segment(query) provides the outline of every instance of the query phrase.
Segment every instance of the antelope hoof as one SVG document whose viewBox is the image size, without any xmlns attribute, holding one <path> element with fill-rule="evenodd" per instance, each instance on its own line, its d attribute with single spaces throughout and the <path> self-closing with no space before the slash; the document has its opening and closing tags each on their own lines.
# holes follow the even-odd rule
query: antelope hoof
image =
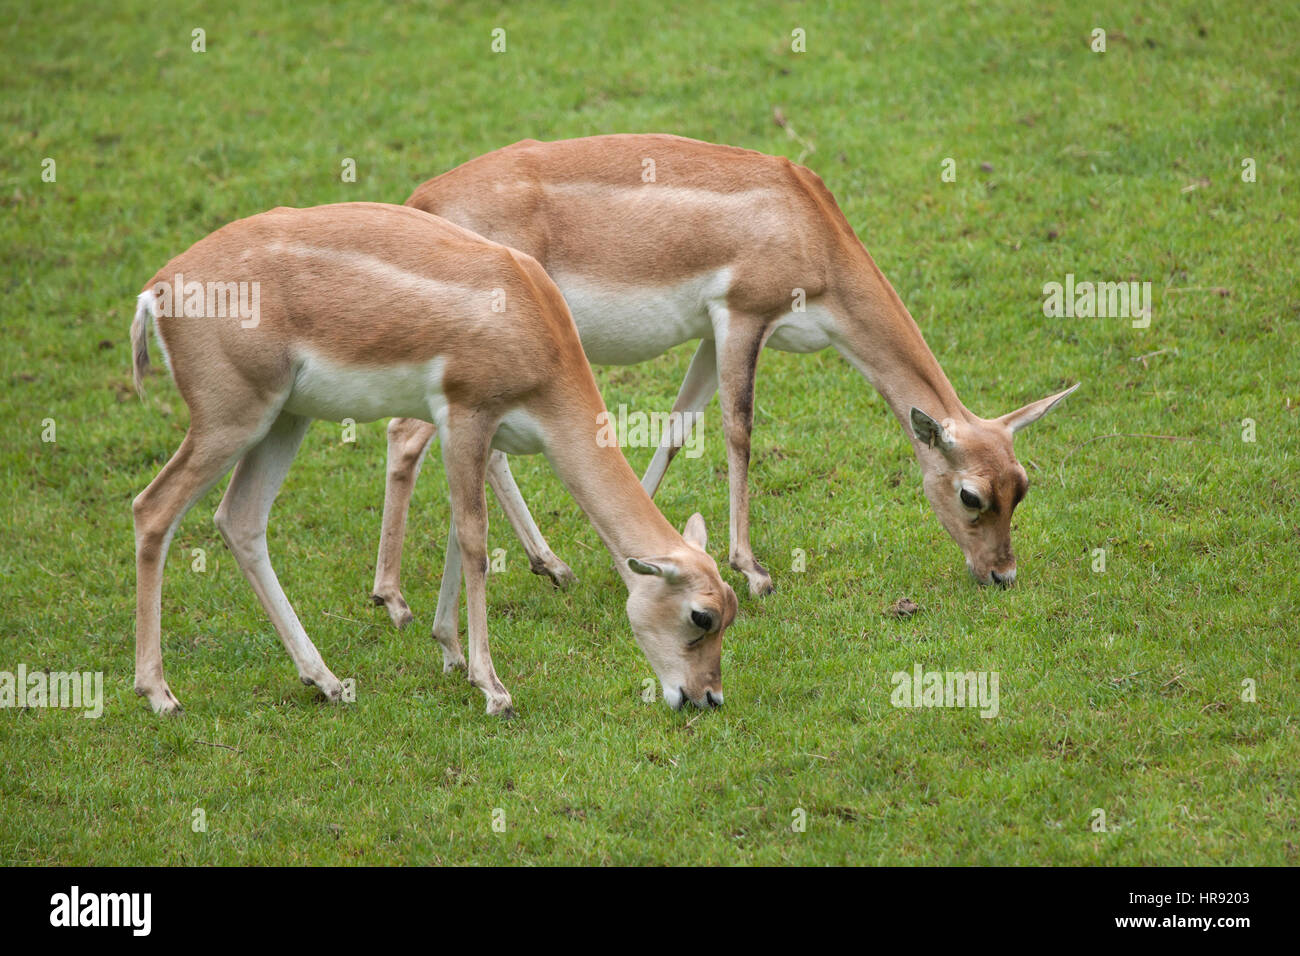
<svg viewBox="0 0 1300 956">
<path fill-rule="evenodd" d="M 343 689 L 342 683 L 332 673 L 321 677 L 313 677 L 306 675 L 300 675 L 300 680 L 304 685 L 316 687 L 328 702 L 337 702 L 342 699 Z"/>
<path fill-rule="evenodd" d="M 373 604 L 384 606 L 388 612 L 391 620 L 395 627 L 400 630 L 404 628 L 413 621 L 413 614 L 405 601 L 399 593 L 390 598 L 386 598 L 378 593 L 372 595 Z"/>
<path fill-rule="evenodd" d="M 563 590 L 576 581 L 576 576 L 569 566 L 553 554 L 549 554 L 543 558 L 530 562 L 530 570 L 535 574 L 548 577 L 556 588 Z"/>
<path fill-rule="evenodd" d="M 432 634 L 432 639 L 436 642 L 442 652 L 443 666 L 443 673 L 450 673 L 456 670 L 467 670 L 467 663 L 462 651 L 459 639 L 453 628 L 449 635 L 439 635 L 436 624 Z"/>
<path fill-rule="evenodd" d="M 507 719 L 514 716 L 511 697 L 494 673 L 487 680 L 477 679 L 471 674 L 469 679 L 472 684 L 482 690 L 486 698 L 486 713 L 490 716 L 499 716 Z"/>
<path fill-rule="evenodd" d="M 136 694 L 147 698 L 154 713 L 164 716 L 176 716 L 183 713 L 182 707 L 167 685 L 163 684 L 160 688 L 150 688 L 137 685 L 135 689 Z"/>
<path fill-rule="evenodd" d="M 732 560 L 731 567 L 740 572 L 746 577 L 751 595 L 756 598 L 768 595 L 774 592 L 775 588 L 768 572 L 760 565 L 754 562 L 747 567 L 738 562 Z"/>
</svg>

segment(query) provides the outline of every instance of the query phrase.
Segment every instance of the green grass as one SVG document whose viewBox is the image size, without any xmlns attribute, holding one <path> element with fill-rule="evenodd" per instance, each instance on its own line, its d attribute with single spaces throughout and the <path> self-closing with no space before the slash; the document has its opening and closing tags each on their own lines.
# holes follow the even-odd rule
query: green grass
<svg viewBox="0 0 1300 956">
<path fill-rule="evenodd" d="M 2 316 L 0 669 L 103 670 L 107 708 L 99 721 L 52 709 L 0 710 L 0 863 L 1296 863 L 1300 859 L 1297 438 L 1296 146 L 1300 9 L 1284 3 L 1035 4 L 777 4 L 755 13 L 665 2 L 613 13 L 607 5 L 237 4 L 186 13 L 142 4 L 4 3 L 0 19 Z M 404 583 L 417 623 L 399 634 L 368 601 L 383 493 L 384 423 L 361 426 L 354 446 L 331 423 L 314 424 L 271 520 L 271 549 L 285 588 L 331 669 L 358 682 L 356 704 L 325 706 L 304 686 L 210 521 L 220 489 L 191 511 L 173 542 L 163 594 L 164 663 L 186 715 L 160 721 L 132 694 L 134 562 L 130 504 L 180 442 L 188 414 L 171 383 L 155 377 L 145 405 L 131 394 L 127 329 L 137 289 L 166 260 L 223 223 L 274 206 L 404 198 L 424 179 L 508 142 L 620 131 L 669 131 L 798 157 L 803 148 L 772 121 L 775 106 L 816 150 L 807 155 L 913 313 L 967 405 L 992 416 L 1080 379 L 1085 387 L 1017 441 L 1034 487 L 1014 520 L 1021 582 L 1010 592 L 977 589 L 924 500 L 908 445 L 880 399 L 838 356 L 765 354 L 760 368 L 752 476 L 754 545 L 780 590 L 768 599 L 743 598 L 723 656 L 727 707 L 703 717 L 640 701 L 650 669 L 631 638 L 618 579 L 595 534 L 540 459 L 517 459 L 514 470 L 551 544 L 581 578 L 562 595 L 534 577 L 494 503 L 489 547 L 507 550 L 507 570 L 488 582 L 495 664 L 520 713 L 511 723 L 484 717 L 480 692 L 440 670 L 430 637 L 447 517 L 443 475 L 426 468 L 412 515 Z M 708 412 L 705 457 L 675 462 L 656 502 L 676 525 L 700 509 L 725 557 L 725 464 L 716 402 Z M 1065 277 L 1153 282 L 1154 322 L 1043 317 L 1042 285 Z M 999 671 L 1002 713 L 891 707 L 891 673 L 924 668 Z M 607 404 L 667 409 L 689 358 L 689 346 L 641 367 L 597 371 Z M 882 612 L 904 594 L 923 608 L 903 621 Z M 1094 25 L 1111 31 L 1106 54 L 1087 48 Z M 507 53 L 488 52 L 493 27 L 507 28 Z M 807 30 L 808 53 L 789 52 L 792 28 Z M 1189 441 L 1094 437 L 1114 433 L 1181 436 Z M 189 52 L 194 27 L 207 30 L 207 53 Z M 339 181 L 344 157 L 357 160 L 357 183 Z M 192 548 L 207 549 L 207 572 L 190 571 Z M 57 183 L 41 182 L 42 158 L 56 159 Z M 940 182 L 943 158 L 957 160 L 957 182 Z M 1242 157 L 1256 159 L 1257 182 L 1240 180 Z M 1092 572 L 1094 548 L 1108 549 L 1106 573 Z M 40 440 L 45 418 L 57 421 L 57 443 Z M 1242 418 L 1256 421 L 1257 442 L 1242 441 Z M 790 571 L 793 550 L 807 552 L 807 571 Z"/>
</svg>

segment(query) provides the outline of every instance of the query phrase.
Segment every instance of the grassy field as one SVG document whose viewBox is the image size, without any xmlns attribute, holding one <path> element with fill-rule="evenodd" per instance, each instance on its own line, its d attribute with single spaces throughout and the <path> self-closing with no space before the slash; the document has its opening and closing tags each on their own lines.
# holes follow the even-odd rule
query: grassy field
<svg viewBox="0 0 1300 956">
<path fill-rule="evenodd" d="M 2 74 L 0 443 L 0 669 L 103 671 L 106 710 L 98 721 L 58 709 L 0 709 L 0 864 L 850 863 L 1293 864 L 1300 860 L 1298 364 L 1296 109 L 1300 85 L 1300 8 L 1284 3 L 1104 3 L 1088 14 L 1065 2 L 775 4 L 756 13 L 676 2 L 612 11 L 607 4 L 236 4 L 184 13 L 133 0 L 103 5 L 1 3 Z M 130 503 L 181 441 L 188 412 L 170 382 L 157 376 L 143 405 L 131 392 L 127 329 L 136 291 L 170 257 L 224 223 L 271 207 L 366 199 L 402 202 L 422 180 L 510 141 L 659 130 L 799 157 L 822 176 L 919 323 L 968 407 L 990 417 L 1081 379 L 1083 388 L 1016 443 L 1034 485 L 1014 521 L 1021 580 L 1011 591 L 977 589 L 925 501 L 909 446 L 878 395 L 837 356 L 766 353 L 760 366 L 752 474 L 754 542 L 779 591 L 756 601 L 729 570 L 742 606 L 723 653 L 727 707 L 704 716 L 641 701 L 649 666 L 630 637 L 619 579 L 595 534 L 540 458 L 516 460 L 515 473 L 553 547 L 581 579 L 563 594 L 534 576 L 494 502 L 489 547 L 506 550 L 506 569 L 488 582 L 494 658 L 520 716 L 494 721 L 461 675 L 442 675 L 430 637 L 448 512 L 441 469 L 426 468 L 413 509 L 403 585 L 417 621 L 401 633 L 368 601 L 383 493 L 384 422 L 362 425 L 353 444 L 330 422 L 313 425 L 271 519 L 271 550 L 286 591 L 333 672 L 356 680 L 356 703 L 324 705 L 304 686 L 211 522 L 220 488 L 190 512 L 173 542 L 163 594 L 163 660 L 186 715 L 162 721 L 133 695 L 134 561 Z M 708 411 L 704 457 L 675 462 L 656 502 L 677 526 L 700 509 L 723 559 L 728 505 L 717 402 Z M 1066 278 L 1151 281 L 1153 321 L 1044 317 L 1043 285 Z M 923 669 L 998 672 L 1001 712 L 891 706 L 892 673 Z M 667 410 L 691 354 L 688 346 L 640 367 L 597 370 L 607 405 Z M 884 611 L 904 595 L 922 610 L 901 620 Z M 1107 29 L 1106 52 L 1089 49 L 1092 28 Z M 493 28 L 506 29 L 507 51 L 491 53 Z M 628 450 L 639 472 L 650 452 Z"/>
</svg>

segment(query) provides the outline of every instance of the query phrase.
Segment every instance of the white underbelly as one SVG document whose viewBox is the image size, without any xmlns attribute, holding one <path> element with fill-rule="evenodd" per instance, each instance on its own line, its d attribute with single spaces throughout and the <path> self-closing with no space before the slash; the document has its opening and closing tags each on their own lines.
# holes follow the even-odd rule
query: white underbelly
<svg viewBox="0 0 1300 956">
<path fill-rule="evenodd" d="M 553 275 L 570 308 L 589 362 L 596 365 L 631 365 L 651 359 L 684 342 L 712 336 L 709 314 L 710 302 L 724 302 L 730 282 L 730 271 L 724 269 L 699 275 L 675 284 L 656 286 L 598 283 L 585 277 Z"/>
<path fill-rule="evenodd" d="M 442 393 L 443 361 L 439 356 L 424 362 L 398 364 L 381 368 L 344 365 L 308 352 L 299 357 L 292 389 L 284 407 L 286 411 L 311 418 L 333 421 L 348 419 L 358 422 L 367 422 L 387 417 L 410 417 L 433 422 L 445 403 Z"/>
<path fill-rule="evenodd" d="M 445 426 L 447 405 L 442 389 L 444 361 L 439 357 L 425 362 L 399 364 L 384 368 L 346 366 L 317 355 L 307 354 L 299 358 L 292 389 L 284 407 L 285 411 L 311 418 L 333 421 L 348 419 L 361 423 L 388 417 L 411 417 Z M 500 423 L 492 443 L 493 447 L 514 455 L 536 454 L 544 450 L 543 434 L 535 420 L 521 407 L 507 413 Z"/>
</svg>

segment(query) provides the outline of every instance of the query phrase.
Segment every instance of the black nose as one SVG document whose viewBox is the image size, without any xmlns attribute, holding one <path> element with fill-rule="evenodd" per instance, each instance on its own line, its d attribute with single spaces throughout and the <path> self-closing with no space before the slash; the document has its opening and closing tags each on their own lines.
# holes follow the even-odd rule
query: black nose
<svg viewBox="0 0 1300 956">
<path fill-rule="evenodd" d="M 722 699 L 718 697 L 715 697 L 711 691 L 706 691 L 706 702 L 710 708 L 717 708 L 722 706 Z"/>
<path fill-rule="evenodd" d="M 995 571 L 991 571 L 990 573 L 993 583 L 1006 588 L 1014 578 L 1010 575 L 1004 576 Z"/>
</svg>

